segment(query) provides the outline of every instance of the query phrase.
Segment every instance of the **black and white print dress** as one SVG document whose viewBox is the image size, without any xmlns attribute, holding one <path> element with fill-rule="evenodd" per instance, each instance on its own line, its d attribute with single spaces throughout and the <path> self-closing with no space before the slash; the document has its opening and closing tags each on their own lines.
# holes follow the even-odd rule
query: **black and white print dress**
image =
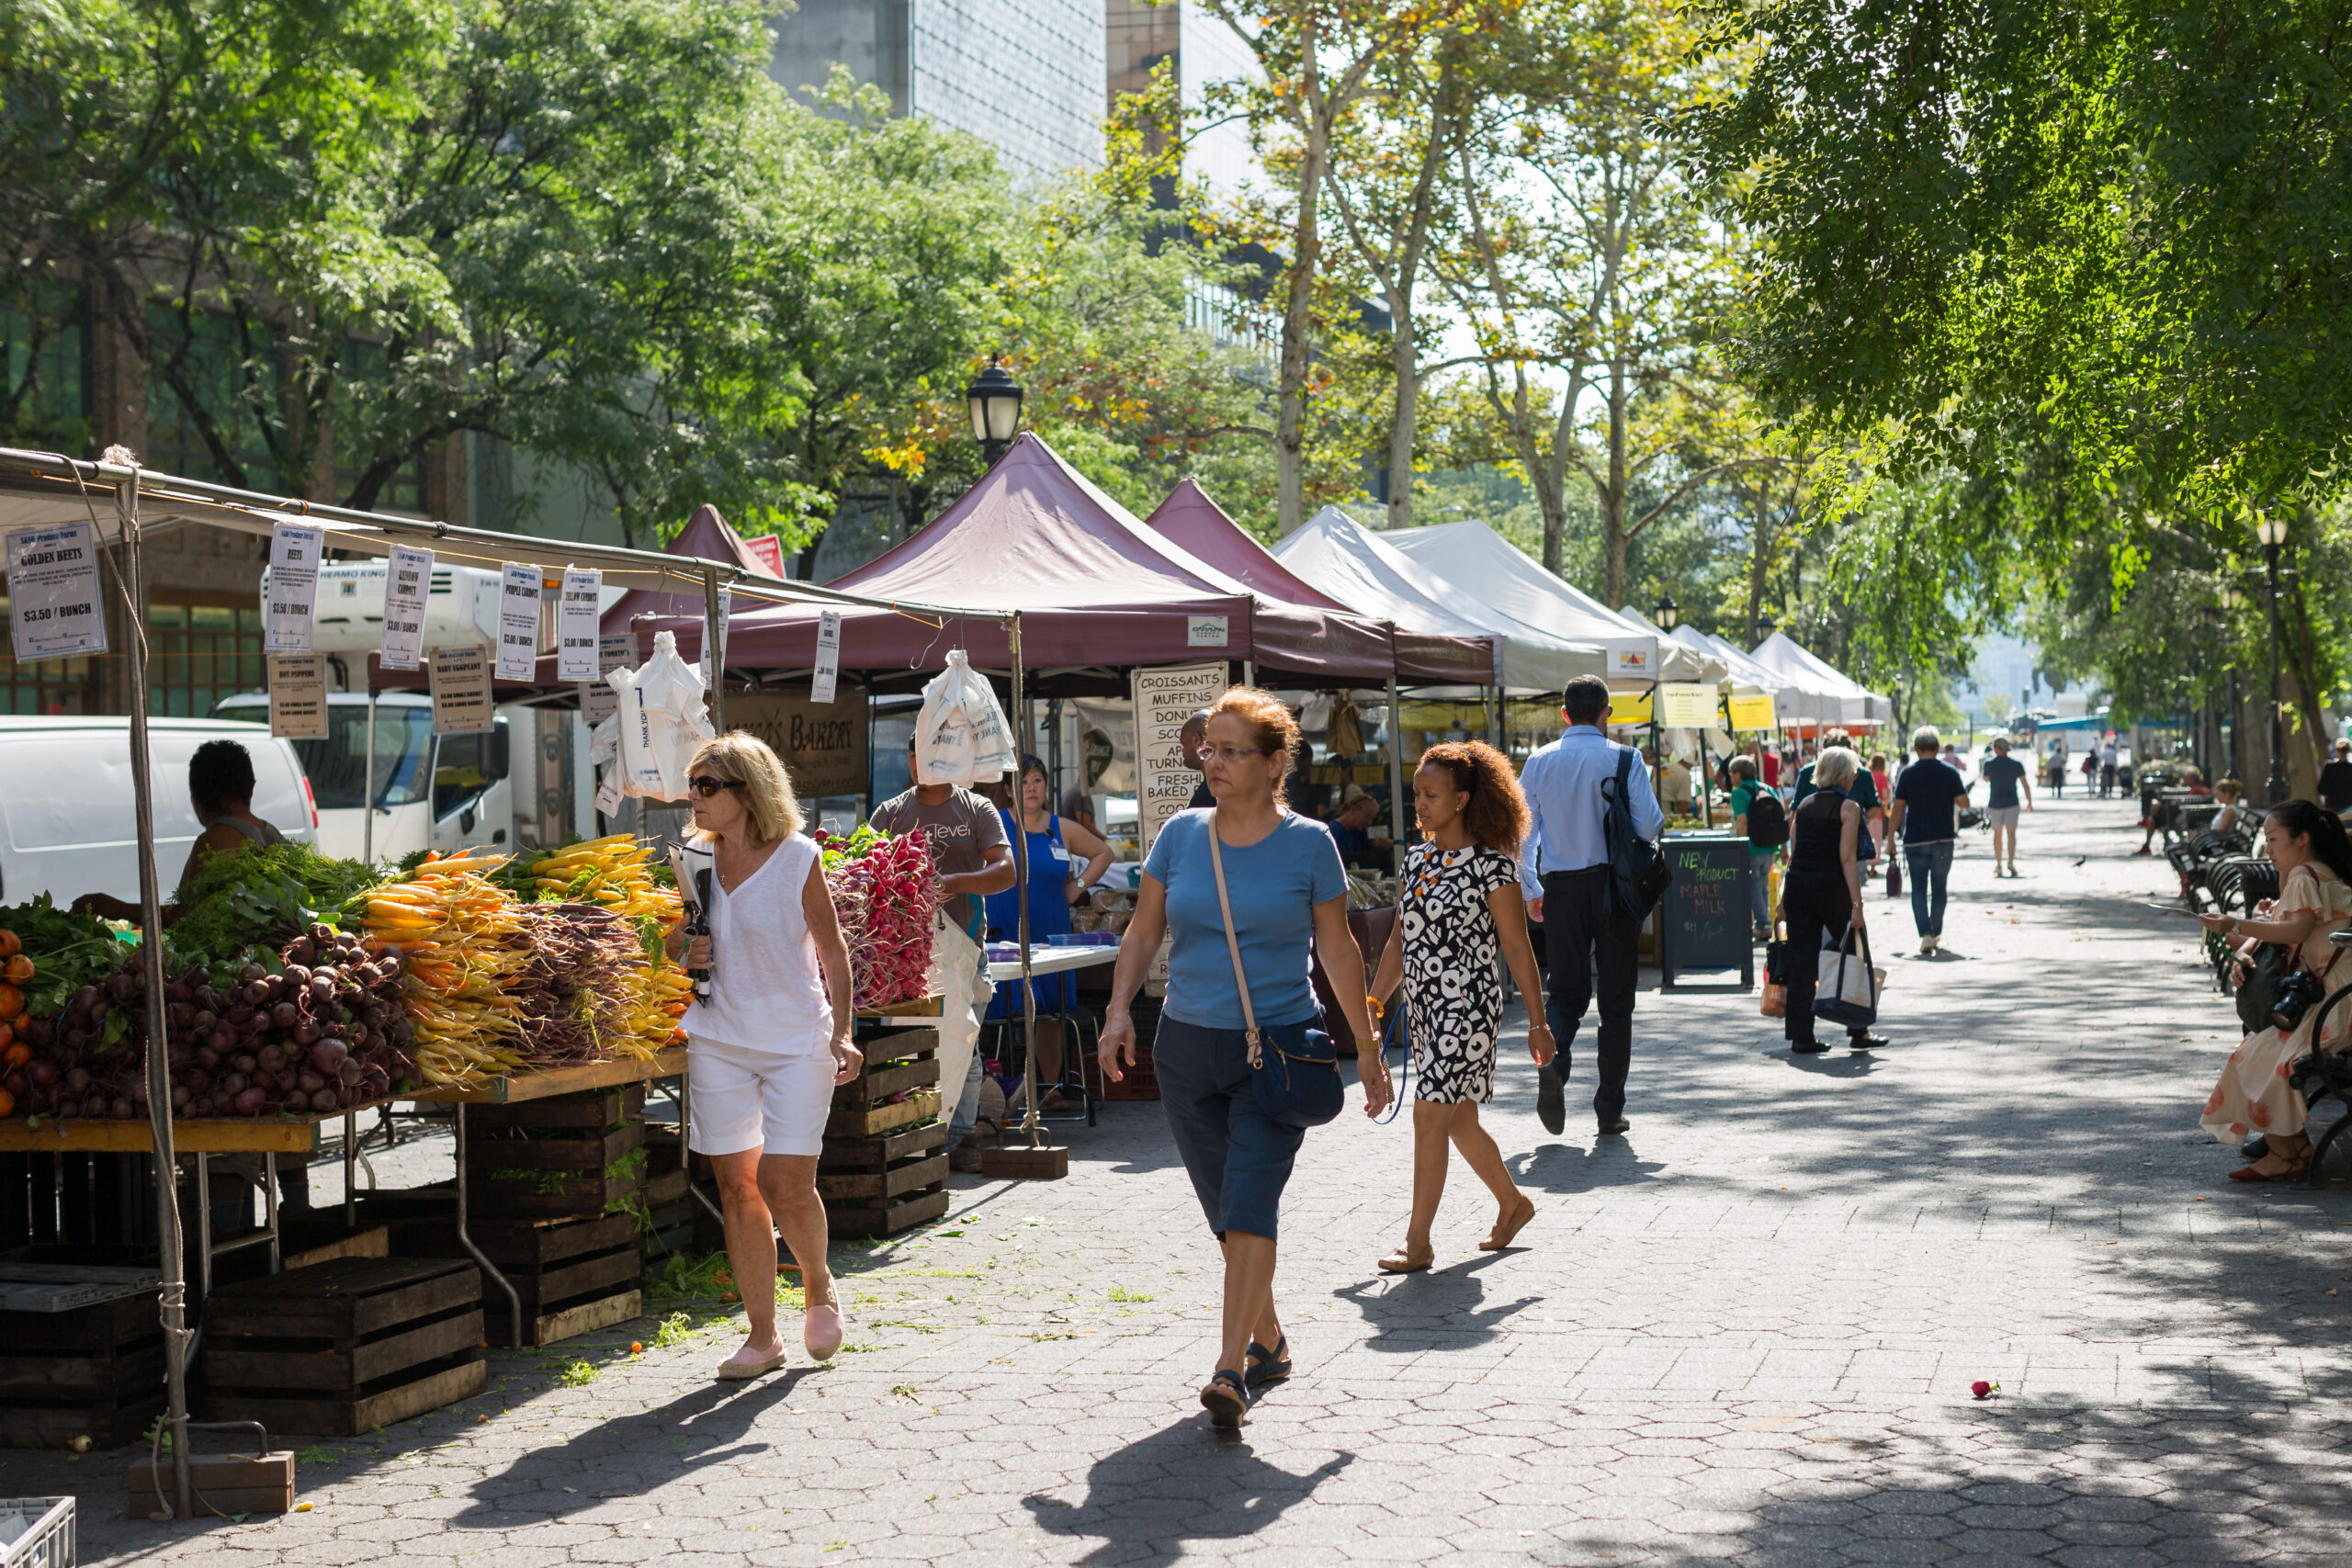
<svg viewBox="0 0 2352 1568">
<path fill-rule="evenodd" d="M 1494 889 L 1517 881 L 1518 870 L 1511 859 L 1484 846 L 1447 852 L 1426 840 L 1409 850 L 1400 882 L 1399 909 L 1405 994 L 1418 1099 L 1434 1102 L 1487 1101 L 1491 1096 L 1504 997 L 1498 975 L 1498 933 L 1487 898 Z"/>
</svg>

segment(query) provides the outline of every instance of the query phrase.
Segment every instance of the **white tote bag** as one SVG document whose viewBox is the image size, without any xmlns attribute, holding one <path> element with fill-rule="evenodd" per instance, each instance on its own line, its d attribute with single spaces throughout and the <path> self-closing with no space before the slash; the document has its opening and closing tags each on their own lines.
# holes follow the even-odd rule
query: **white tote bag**
<svg viewBox="0 0 2352 1568">
<path fill-rule="evenodd" d="M 1010 726 L 986 679 L 971 669 L 964 649 L 949 650 L 945 668 L 926 684 L 917 723 L 917 783 L 964 785 L 991 782 L 1018 768 L 1018 757 Z"/>
<path fill-rule="evenodd" d="M 1814 1006 L 1815 1016 L 1852 1028 L 1866 1028 L 1874 1022 L 1884 972 L 1872 969 L 1867 936 L 1849 926 L 1838 946 L 1825 946 L 1818 954 L 1818 976 Z"/>
<path fill-rule="evenodd" d="M 695 752 L 715 734 L 705 710 L 705 685 L 697 670 L 679 657 L 672 632 L 657 632 L 653 655 L 638 670 L 613 670 L 606 679 L 617 696 L 616 734 L 621 791 L 624 795 L 662 800 L 685 799 L 688 765 Z"/>
</svg>

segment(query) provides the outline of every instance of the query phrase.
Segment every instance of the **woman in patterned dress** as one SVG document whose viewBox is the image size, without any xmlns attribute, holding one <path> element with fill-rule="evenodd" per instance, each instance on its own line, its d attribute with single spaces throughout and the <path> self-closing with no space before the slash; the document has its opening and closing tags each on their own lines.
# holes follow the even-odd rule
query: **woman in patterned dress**
<svg viewBox="0 0 2352 1568">
<path fill-rule="evenodd" d="M 2287 943 L 2301 968 L 2321 977 L 2324 995 L 2341 987 L 2352 971 L 2330 939 L 2332 932 L 2352 923 L 2352 845 L 2338 817 L 2306 800 L 2290 799 L 2271 809 L 2262 825 L 2266 845 L 2280 878 L 2280 897 L 2257 906 L 2253 919 L 2223 915 L 2200 916 L 2207 928 L 2238 944 L 2241 957 L 2250 957 L 2260 942 Z M 2204 1108 L 2200 1124 L 2220 1141 L 2236 1147 L 2256 1130 L 2265 1135 L 2268 1149 L 2261 1158 L 2229 1174 L 2238 1182 L 2301 1179 L 2313 1147 L 2304 1131 L 2308 1110 L 2302 1096 L 2288 1080 L 2292 1066 L 2311 1050 L 2310 1033 L 2320 1010 L 2313 1005 L 2289 1033 L 2270 1025 L 2245 1036 L 2231 1055 Z M 2352 1011 L 2339 1006 L 2329 1014 L 2330 1034 L 2319 1048 L 2336 1052 L 2352 1047 Z"/>
<path fill-rule="evenodd" d="M 1504 998 L 1496 963 L 1503 955 L 1523 998 L 1542 997 L 1515 863 L 1530 823 L 1530 812 L 1508 761 L 1489 745 L 1442 743 L 1427 750 L 1414 778 L 1415 809 L 1424 840 L 1409 851 L 1399 883 L 1399 916 L 1373 985 L 1374 998 L 1387 998 L 1402 981 L 1416 1080 L 1413 1201 L 1405 1244 L 1378 1261 L 1384 1272 L 1426 1270 L 1434 1260 L 1431 1229 L 1447 1175 L 1449 1141 L 1498 1202 L 1498 1215 L 1481 1250 L 1505 1248 L 1533 1215 L 1534 1204 L 1515 1184 L 1494 1141 L 1478 1120 L 1478 1106 L 1491 1096 Z M 1531 1009 L 1529 1052 L 1540 1066 L 1556 1051 L 1540 1008 Z"/>
</svg>

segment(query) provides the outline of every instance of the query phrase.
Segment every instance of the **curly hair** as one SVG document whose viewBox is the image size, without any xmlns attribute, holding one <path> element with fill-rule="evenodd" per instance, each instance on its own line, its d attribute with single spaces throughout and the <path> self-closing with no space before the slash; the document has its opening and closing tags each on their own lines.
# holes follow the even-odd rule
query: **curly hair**
<svg viewBox="0 0 2352 1568">
<path fill-rule="evenodd" d="M 1287 705 L 1271 693 L 1256 687 L 1238 686 L 1227 690 L 1208 711 L 1209 719 L 1229 714 L 1250 726 L 1258 745 L 1272 756 L 1279 757 L 1285 770 L 1298 752 L 1301 741 L 1300 728 Z"/>
<path fill-rule="evenodd" d="M 1455 789 L 1470 795 L 1463 814 L 1466 829 L 1475 843 L 1516 859 L 1531 827 L 1531 814 L 1516 776 L 1507 758 L 1484 741 L 1444 742 L 1428 748 L 1418 765 L 1442 769 L 1451 776 Z"/>
</svg>

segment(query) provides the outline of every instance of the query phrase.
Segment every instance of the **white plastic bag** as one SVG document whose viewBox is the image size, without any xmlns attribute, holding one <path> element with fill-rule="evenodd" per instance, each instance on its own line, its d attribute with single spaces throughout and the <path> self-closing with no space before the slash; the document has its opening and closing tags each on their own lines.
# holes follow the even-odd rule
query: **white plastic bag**
<svg viewBox="0 0 2352 1568">
<path fill-rule="evenodd" d="M 1010 726 L 987 681 L 971 668 L 964 649 L 952 649 L 946 655 L 946 668 L 925 685 L 917 724 L 916 769 L 918 784 L 947 784 L 968 788 L 972 784 L 992 782 L 1018 769 L 1018 758 Z"/>
<path fill-rule="evenodd" d="M 615 670 L 605 678 L 618 698 L 616 721 L 621 789 L 623 795 L 662 800 L 685 799 L 688 764 L 695 751 L 715 735 L 705 711 L 705 684 L 698 671 L 678 656 L 673 632 L 657 632 L 653 654 L 641 668 Z"/>
</svg>

